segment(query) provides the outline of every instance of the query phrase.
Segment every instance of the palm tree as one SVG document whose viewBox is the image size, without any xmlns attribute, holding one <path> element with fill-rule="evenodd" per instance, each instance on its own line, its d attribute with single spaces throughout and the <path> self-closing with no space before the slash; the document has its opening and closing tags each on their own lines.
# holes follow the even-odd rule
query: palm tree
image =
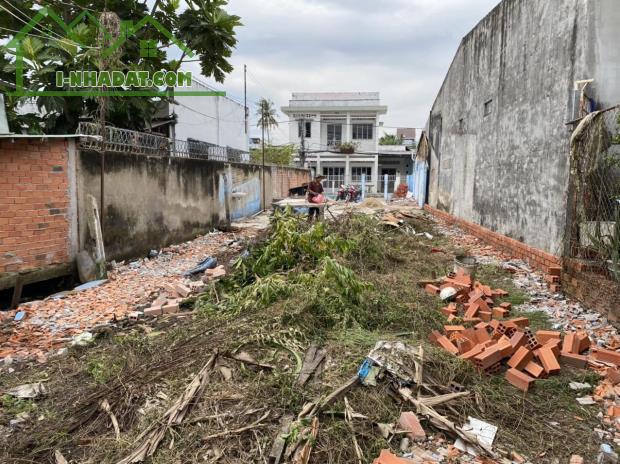
<svg viewBox="0 0 620 464">
<path fill-rule="evenodd" d="M 278 123 L 276 118 L 277 112 L 272 101 L 264 97 L 259 100 L 257 104 L 257 110 L 256 114 L 258 117 L 258 126 L 265 130 L 267 133 L 267 139 L 269 144 L 271 143 L 270 138 L 270 132 L 272 128 L 278 127 Z"/>
</svg>

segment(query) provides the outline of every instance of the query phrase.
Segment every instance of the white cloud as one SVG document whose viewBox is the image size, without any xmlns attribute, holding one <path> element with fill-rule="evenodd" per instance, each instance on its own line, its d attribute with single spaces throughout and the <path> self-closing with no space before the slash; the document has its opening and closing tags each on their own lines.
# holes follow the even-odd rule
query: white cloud
<svg viewBox="0 0 620 464">
<path fill-rule="evenodd" d="M 499 0 L 386 0 L 379 2 L 368 0 L 229 0 L 228 12 L 241 16 L 244 26 L 238 30 L 238 46 L 231 60 L 236 69 L 221 86 L 231 95 L 243 99 L 243 63 L 249 68 L 248 88 L 249 100 L 254 101 L 263 96 L 271 98 L 278 107 L 286 105 L 292 91 L 380 91 L 383 103 L 388 105 L 388 114 L 382 118 L 386 126 L 424 126 L 432 104 L 462 37 L 497 4 Z M 274 136 L 277 142 L 285 142 L 288 128 L 284 125 Z M 198 74 L 197 62 L 187 66 Z"/>
</svg>

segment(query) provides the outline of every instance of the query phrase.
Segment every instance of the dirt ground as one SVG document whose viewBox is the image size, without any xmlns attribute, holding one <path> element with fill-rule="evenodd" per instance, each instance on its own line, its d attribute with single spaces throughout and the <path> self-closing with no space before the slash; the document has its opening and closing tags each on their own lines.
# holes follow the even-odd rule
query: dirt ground
<svg viewBox="0 0 620 464">
<path fill-rule="evenodd" d="M 169 427 L 147 463 L 266 463 L 285 416 L 298 416 L 304 408 L 350 381 L 376 342 L 386 340 L 424 348 L 424 373 L 437 394 L 454 393 L 456 387 L 470 393 L 436 409 L 460 426 L 471 416 L 498 426 L 494 447 L 497 458 L 477 462 L 567 463 L 572 454 L 582 455 L 587 463 L 595 463 L 600 444 L 616 437 L 599 433 L 601 406 L 581 406 L 574 399 L 584 393 L 571 390 L 570 381 L 596 385 L 600 378 L 592 371 L 563 369 L 561 375 L 537 382 L 536 388 L 527 395 L 508 384 L 503 375 L 486 376 L 426 341 L 430 333 L 446 324 L 439 298 L 427 295 L 417 282 L 442 277 L 452 269 L 454 256 L 465 249 L 483 261 L 477 278 L 485 284 L 508 291 L 516 315 L 525 310 L 535 328 L 551 328 L 556 322 L 546 309 L 554 297 L 546 294 L 531 271 L 507 272 L 504 265 L 511 259 L 440 223 L 405 203 L 390 210 L 406 212 L 400 228 L 379 223 L 380 209 L 356 215 L 341 211 L 330 223 L 310 226 L 303 220 L 285 219 L 278 222 L 269 238 L 259 245 L 249 245 L 250 257 L 228 267 L 229 275 L 202 295 L 187 300 L 181 315 L 134 321 L 122 320 L 98 332 L 93 345 L 70 348 L 66 355 L 2 367 L 0 378 L 2 392 L 19 385 L 42 382 L 46 393 L 34 399 L 17 399 L 4 394 L 0 410 L 0 461 L 10 463 L 53 463 L 57 451 L 70 463 L 118 463 L 135 449 L 144 431 L 162 422 L 162 418 L 213 355 L 217 355 L 203 389 L 180 422 Z M 384 448 L 398 452 L 403 434 L 381 435 L 385 424 L 395 424 L 401 412 L 413 409 L 394 394 L 394 384 L 381 379 L 375 387 L 355 385 L 318 414 L 318 435 L 310 439 L 310 463 L 372 462 Z M 474 462 L 474 458 L 453 449 L 454 436 L 423 420 L 428 439 L 407 450 L 429 462 Z M 326 351 L 326 359 L 303 387 L 295 384 L 303 355 L 312 344 Z M 206 251 L 201 249 L 198 256 L 186 255 L 188 263 L 201 259 Z M 246 242 L 233 251 L 238 255 L 246 249 Z M 300 439 L 291 431 L 286 443 Z M 350 421 L 345 420 L 346 411 L 355 413 Z M 307 431 L 311 425 L 301 422 L 299 427 Z"/>
</svg>

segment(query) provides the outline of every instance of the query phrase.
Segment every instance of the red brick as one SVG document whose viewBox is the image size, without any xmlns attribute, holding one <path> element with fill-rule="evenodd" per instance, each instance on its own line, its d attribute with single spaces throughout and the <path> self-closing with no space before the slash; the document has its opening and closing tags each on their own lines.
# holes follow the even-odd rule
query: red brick
<svg viewBox="0 0 620 464">
<path fill-rule="evenodd" d="M 560 340 L 561 336 L 561 332 L 555 331 L 540 330 L 536 332 L 536 337 L 540 343 L 544 345 L 545 344 L 550 340 Z"/>
<path fill-rule="evenodd" d="M 444 330 L 448 336 L 449 334 L 456 332 L 462 332 L 466 330 L 465 326 L 459 325 L 444 325 Z"/>
<path fill-rule="evenodd" d="M 408 432 L 409 437 L 414 441 L 422 441 L 426 439 L 426 434 L 420 423 L 420 422 L 415 413 L 409 411 L 401 413 L 398 424 L 400 428 L 404 431 Z"/>
<path fill-rule="evenodd" d="M 516 351 L 519 347 L 523 347 L 526 343 L 527 339 L 524 333 L 522 332 L 516 332 L 510 339 L 511 344 Z"/>
<path fill-rule="evenodd" d="M 469 351 L 461 355 L 458 357 L 464 360 L 473 360 L 474 357 L 480 354 L 483 350 L 483 346 L 479 344 L 477 344 Z"/>
<path fill-rule="evenodd" d="M 494 307 L 492 310 L 492 315 L 494 318 L 503 319 L 509 316 L 509 311 L 504 308 L 498 307 Z"/>
<path fill-rule="evenodd" d="M 571 353 L 576 354 L 578 350 L 578 345 L 576 336 L 575 332 L 569 332 L 565 334 L 562 346 L 562 353 Z"/>
<path fill-rule="evenodd" d="M 594 347 L 592 350 L 591 356 L 594 360 L 608 363 L 613 364 L 620 367 L 620 353 L 615 351 Z"/>
<path fill-rule="evenodd" d="M 560 372 L 561 368 L 558 362 L 556 357 L 551 348 L 545 346 L 539 349 L 538 354 L 539 359 L 547 374 L 556 374 Z"/>
<path fill-rule="evenodd" d="M 501 350 L 496 346 L 492 346 L 487 349 L 473 358 L 475 365 L 482 370 L 486 369 L 501 361 L 504 357 Z"/>
<path fill-rule="evenodd" d="M 435 295 L 439 295 L 440 291 L 439 287 L 436 286 L 431 284 L 427 284 L 425 287 L 425 291 L 430 295 L 437 296 Z"/>
<path fill-rule="evenodd" d="M 529 327 L 529 319 L 525 317 L 518 317 L 520 318 L 511 319 L 510 322 L 511 322 L 522 328 Z"/>
<path fill-rule="evenodd" d="M 587 366 L 587 358 L 586 356 L 570 353 L 561 353 L 560 360 L 562 363 L 581 369 L 585 369 Z"/>
<path fill-rule="evenodd" d="M 530 361 L 525 367 L 525 372 L 526 372 L 533 377 L 537 379 L 546 377 L 545 370 L 546 369 L 539 364 L 533 361 Z"/>
<path fill-rule="evenodd" d="M 511 367 L 506 373 L 506 377 L 507 381 L 517 388 L 525 392 L 528 392 L 535 380 L 535 379 L 522 372 L 519 371 Z"/>
<path fill-rule="evenodd" d="M 562 270 L 563 269 L 559 266 L 550 266 L 548 270 L 548 273 L 551 275 L 557 276 L 561 276 Z"/>
<path fill-rule="evenodd" d="M 616 385 L 620 383 L 620 370 L 614 367 L 609 367 L 606 372 L 606 376 L 605 374 L 606 379 L 610 381 L 613 385 Z"/>
<path fill-rule="evenodd" d="M 533 360 L 533 353 L 525 347 L 520 347 L 511 358 L 508 362 L 508 366 L 515 369 L 519 370 L 523 370 L 528 363 Z"/>
<path fill-rule="evenodd" d="M 577 353 L 580 354 L 589 349 L 591 345 L 591 341 L 588 335 L 585 331 L 578 331 L 576 335 L 577 343 L 578 341 L 577 349 Z"/>
<path fill-rule="evenodd" d="M 437 339 L 437 343 L 444 349 L 452 354 L 456 355 L 460 354 L 458 349 L 447 337 L 443 336 L 442 336 Z"/>
<path fill-rule="evenodd" d="M 157 316 L 163 314 L 162 307 L 160 306 L 153 306 L 155 307 L 146 308 L 144 311 L 144 315 L 147 317 L 152 317 Z"/>
</svg>

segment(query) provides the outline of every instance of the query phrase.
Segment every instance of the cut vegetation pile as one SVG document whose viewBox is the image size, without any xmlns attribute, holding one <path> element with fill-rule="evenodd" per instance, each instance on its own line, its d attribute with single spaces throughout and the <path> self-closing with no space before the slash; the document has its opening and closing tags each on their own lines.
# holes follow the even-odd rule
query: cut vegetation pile
<svg viewBox="0 0 620 464">
<path fill-rule="evenodd" d="M 5 395 L 2 400 L 0 462 L 54 462 L 57 451 L 70 462 L 126 463 L 137 456 L 153 463 L 238 462 L 266 462 L 279 446 L 284 450 L 284 462 L 340 463 L 371 462 L 387 447 L 397 451 L 402 435 L 386 434 L 384 424 L 396 424 L 402 411 L 416 410 L 390 376 L 378 378 L 375 386 L 362 386 L 356 376 L 360 366 L 378 341 L 400 342 L 417 351 L 422 344 L 423 395 L 444 395 L 459 391 L 471 393 L 433 407 L 460 427 L 471 416 L 498 426 L 495 452 L 516 450 L 541 463 L 575 454 L 595 455 L 597 447 L 592 437 L 596 411 L 578 406 L 568 383 L 594 380 L 594 374 L 563 369 L 559 376 L 537 382 L 537 389 L 526 396 L 500 379 L 482 376 L 469 364 L 425 342 L 434 330 L 442 330 L 447 321 L 438 299 L 427 294 L 415 283 L 447 275 L 455 252 L 446 238 L 437 235 L 423 216 L 407 220 L 409 228 L 383 228 L 375 217 L 348 214 L 333 222 L 312 224 L 289 213 L 274 215 L 272 233 L 235 264 L 225 279 L 211 284 L 206 292 L 184 303 L 195 308 L 190 318 L 171 317 L 149 322 L 139 321 L 100 335 L 94 347 L 72 348 L 66 357 L 4 375 L 0 380 L 7 389 L 21 384 L 44 382 L 46 395 L 21 401 Z M 524 297 L 514 287 L 509 276 L 490 266 L 479 271 L 480 280 L 510 292 L 514 318 Z M 444 448 L 454 440 L 453 433 L 438 430 L 438 421 L 421 421 L 431 439 L 416 446 L 436 449 L 438 440 L 445 434 Z M 536 313 L 527 313 L 532 327 L 544 328 L 545 320 Z M 410 233 L 432 232 L 434 239 Z M 9 428 L 9 422 L 19 416 L 21 422 Z"/>
</svg>

